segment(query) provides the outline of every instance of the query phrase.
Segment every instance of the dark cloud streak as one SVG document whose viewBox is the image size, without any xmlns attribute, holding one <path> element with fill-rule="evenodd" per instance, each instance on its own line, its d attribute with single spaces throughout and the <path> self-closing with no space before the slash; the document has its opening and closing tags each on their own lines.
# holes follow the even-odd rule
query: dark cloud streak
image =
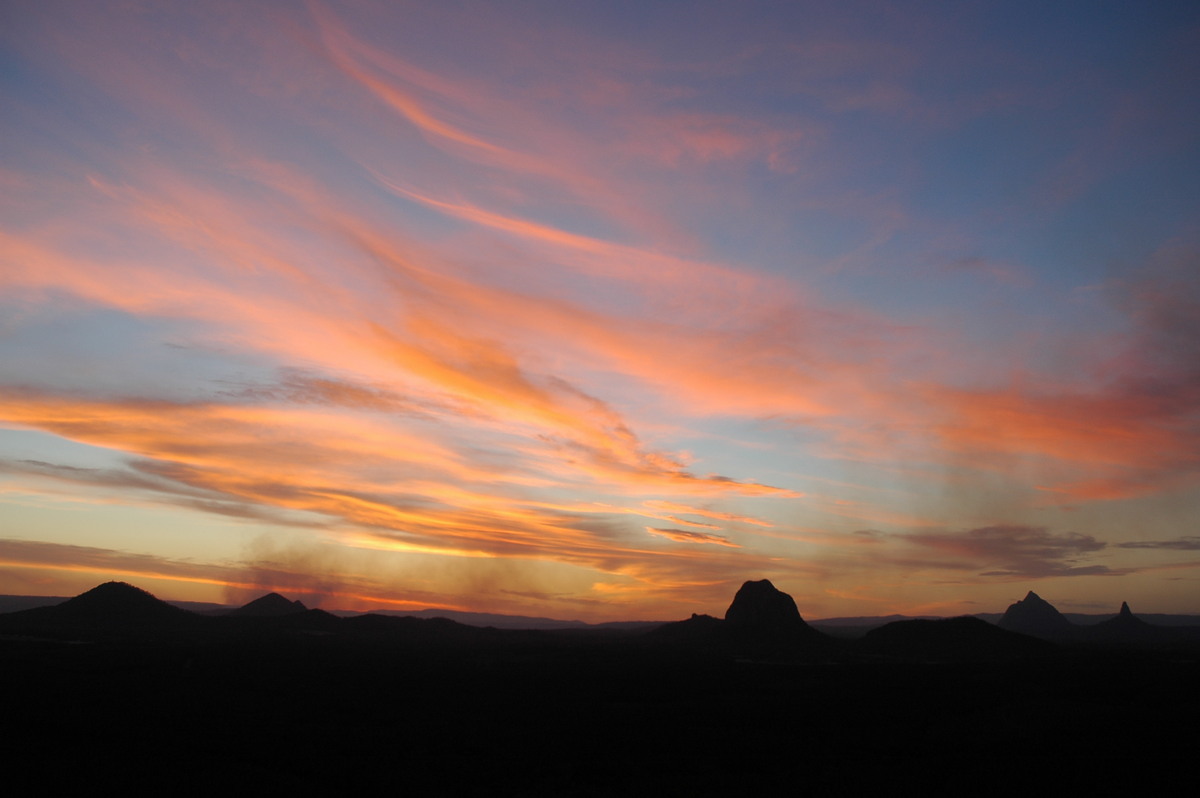
<svg viewBox="0 0 1200 798">
<path fill-rule="evenodd" d="M 1200 536 L 1187 536 L 1173 540 L 1143 541 L 1137 541 L 1115 544 L 1115 548 L 1131 549 L 1189 550 L 1200 550 Z"/>
<path fill-rule="evenodd" d="M 983 569 L 982 576 L 1008 576 L 1034 578 L 1065 576 L 1110 575 L 1118 573 L 1102 565 L 1078 565 L 1077 560 L 1105 548 L 1105 543 L 1091 536 L 1077 533 L 1053 534 L 1044 527 L 1013 524 L 982 527 L 955 533 L 925 533 L 908 535 L 905 539 L 912 543 L 945 552 Z"/>
<path fill-rule="evenodd" d="M 647 531 L 654 535 L 664 537 L 677 542 L 710 544 L 737 548 L 741 547 L 722 536 L 674 528 L 657 528 L 647 527 Z"/>
</svg>

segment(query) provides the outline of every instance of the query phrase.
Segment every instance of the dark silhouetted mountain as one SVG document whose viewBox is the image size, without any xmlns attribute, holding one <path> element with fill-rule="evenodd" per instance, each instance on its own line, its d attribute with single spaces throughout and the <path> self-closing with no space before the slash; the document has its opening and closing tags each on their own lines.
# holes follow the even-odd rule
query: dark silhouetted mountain
<svg viewBox="0 0 1200 798">
<path fill-rule="evenodd" d="M 942 616 L 923 615 L 919 616 L 913 616 L 898 614 L 893 614 L 885 616 L 853 616 L 824 618 L 814 621 L 806 621 L 812 626 L 817 627 L 821 626 L 836 627 L 876 627 L 897 621 L 910 620 L 940 620 Z M 997 613 L 996 618 L 1001 617 Z"/>
<path fill-rule="evenodd" d="M 229 615 L 256 617 L 275 617 L 305 612 L 309 609 L 299 600 L 291 601 L 277 593 L 272 592 L 250 602 L 232 611 Z"/>
<path fill-rule="evenodd" d="M 693 614 L 689 619 L 660 625 L 649 632 L 648 637 L 660 641 L 681 644 L 694 644 L 709 645 L 723 641 L 727 630 L 727 622 L 706 614 Z"/>
<path fill-rule="evenodd" d="M 1127 603 L 1123 601 L 1119 614 L 1115 617 L 1087 629 L 1087 639 L 1108 643 L 1137 644 L 1150 643 L 1160 640 L 1166 640 L 1170 635 L 1133 615 Z"/>
<path fill-rule="evenodd" d="M 366 614 L 397 617 L 407 617 L 427 619 L 443 618 L 471 627 L 522 630 L 578 630 L 645 631 L 661 625 L 666 621 L 623 621 L 600 623 L 590 623 L 578 620 L 563 620 L 537 616 L 526 616 L 438 609 L 406 610 L 372 610 L 368 613 L 338 610 L 332 611 L 336 616 L 348 618 Z"/>
<path fill-rule="evenodd" d="M 801 617 L 791 596 L 775 588 L 770 580 L 746 581 L 735 595 L 722 621 L 706 615 L 693 615 L 690 620 L 662 626 L 653 633 L 659 639 L 694 645 L 706 639 L 714 652 L 761 658 L 809 653 L 833 641 L 829 638 L 808 626 Z"/>
<path fill-rule="evenodd" d="M 997 625 L 1005 630 L 1047 639 L 1059 639 L 1071 635 L 1075 628 L 1057 609 L 1030 590 L 1024 599 L 1009 606 Z"/>
<path fill-rule="evenodd" d="M 1138 618 L 1157 627 L 1195 627 L 1200 625 L 1200 615 L 1171 614 L 1157 613 L 1138 613 Z M 1089 615 L 1073 613 L 1063 613 L 1068 620 L 1078 625 L 1088 625 L 1093 626 L 1116 617 L 1111 615 Z"/>
<path fill-rule="evenodd" d="M 160 600 L 146 591 L 123 582 L 114 581 L 103 584 L 57 605 L 36 608 L 4 616 L 8 626 L 89 629 L 113 629 L 162 628 L 187 625 L 198 618 L 194 615 Z"/>
<path fill-rule="evenodd" d="M 1042 654 L 1053 648 L 1050 644 L 1037 638 L 1006 630 L 974 617 L 965 616 L 951 619 L 897 621 L 872 630 L 866 634 L 862 645 L 873 654 L 923 661 L 970 661 L 1004 659 Z"/>
<path fill-rule="evenodd" d="M 791 596 L 775 588 L 770 580 L 746 581 L 735 596 L 725 616 L 731 638 L 741 651 L 752 656 L 768 656 L 820 649 L 833 640 L 809 626 L 802 618 Z"/>
<path fill-rule="evenodd" d="M 355 650 L 360 647 L 453 657 L 467 650 L 506 660 L 574 656 L 582 650 L 614 657 L 631 650 L 655 652 L 654 656 L 699 658 L 711 664 L 746 659 L 757 662 L 818 661 L 882 657 L 914 660 L 975 661 L 986 658 L 1007 659 L 1041 651 L 1019 634 L 1001 634 L 1007 630 L 970 618 L 892 623 L 872 631 L 861 641 L 838 641 L 813 628 L 802 619 L 792 598 L 765 580 L 746 582 L 737 592 L 723 620 L 705 614 L 647 629 L 645 625 L 528 630 L 468 626 L 448 619 L 364 615 L 342 618 L 275 594 L 266 595 L 225 616 L 201 616 L 173 606 L 134 586 L 117 582 L 106 583 L 59 604 L 0 614 L 0 630 L 11 639 L 58 641 L 146 639 L 143 633 L 178 644 L 254 649 L 257 656 L 277 645 L 294 654 L 296 646 L 319 646 L 323 652 Z M 1052 640 L 1084 647 L 1191 652 L 1200 649 L 1200 627 L 1157 628 L 1133 616 L 1126 604 L 1119 616 L 1091 627 L 1066 627 L 1069 633 Z M 1058 616 L 1054 609 L 1032 593 L 1006 613 L 1020 622 Z"/>
<path fill-rule="evenodd" d="M 372 610 L 369 614 L 378 616 L 407 617 L 422 619 L 444 618 L 464 625 L 483 628 L 488 627 L 515 629 L 581 629 L 588 628 L 589 624 L 576 620 L 561 620 L 542 617 L 508 615 L 492 613 L 459 611 L 440 609 L 424 609 L 422 610 Z M 334 611 L 344 617 L 354 617 L 365 613 Z"/>
<path fill-rule="evenodd" d="M 341 620 L 346 631 L 360 639 L 370 639 L 402 646 L 416 646 L 432 649 L 463 646 L 478 643 L 483 643 L 521 634 L 515 631 L 465 625 L 446 618 L 424 618 L 367 613 Z"/>
<path fill-rule="evenodd" d="M 328 633 L 336 633 L 344 629 L 345 620 L 321 609 L 306 609 L 301 611 L 273 616 L 259 616 L 262 621 L 269 622 L 271 627 L 283 630 Z"/>
<path fill-rule="evenodd" d="M 787 632 L 810 630 L 799 614 L 795 603 L 791 596 L 777 589 L 769 580 L 746 581 L 738 591 L 725 614 L 725 620 L 732 629 L 760 632 Z"/>
<path fill-rule="evenodd" d="M 690 619 L 661 625 L 649 632 L 648 639 L 659 643 L 673 645 L 712 655 L 724 656 L 731 655 L 750 656 L 755 658 L 800 655 L 820 650 L 834 641 L 804 623 L 791 596 L 775 588 L 770 580 L 746 581 L 735 596 L 723 620 L 706 615 L 693 614 Z"/>
<path fill-rule="evenodd" d="M 940 620 L 942 616 L 911 616 L 896 614 L 885 616 L 833 617 L 807 622 L 810 626 L 818 631 L 831 637 L 844 640 L 853 640 L 860 639 L 871 630 L 892 622 L 918 619 L 927 620 Z M 1001 615 L 997 613 L 994 617 L 998 620 Z"/>
<path fill-rule="evenodd" d="M 186 601 L 178 600 L 165 600 L 171 605 L 197 615 L 206 616 L 222 615 L 227 614 L 233 609 L 225 605 L 213 602 Z"/>
</svg>

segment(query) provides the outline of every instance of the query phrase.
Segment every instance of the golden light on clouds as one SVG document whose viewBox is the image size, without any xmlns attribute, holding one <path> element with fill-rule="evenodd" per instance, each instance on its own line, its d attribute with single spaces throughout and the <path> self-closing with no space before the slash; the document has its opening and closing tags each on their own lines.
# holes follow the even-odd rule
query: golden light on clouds
<svg viewBox="0 0 1200 798">
<path fill-rule="evenodd" d="M 0 511 L 4 574 L 48 594 L 81 573 L 177 584 L 180 597 L 283 587 L 356 605 L 431 606 L 606 620 L 720 612 L 732 585 L 766 576 L 795 596 L 805 616 L 1009 602 L 1038 580 L 1062 608 L 1136 600 L 1144 610 L 1193 610 L 1197 567 L 1186 552 L 1200 511 L 1200 288 L 1195 198 L 1183 167 L 1195 161 L 1195 94 L 1173 83 L 1180 44 L 1158 23 L 1114 32 L 1117 44 L 1155 56 L 1123 64 L 1122 83 L 1064 49 L 999 38 L 992 46 L 1031 67 L 998 75 L 985 55 L 963 51 L 954 26 L 910 28 L 832 9 L 755 7 L 728 22 L 725 39 L 698 50 L 699 20 L 728 10 L 706 4 L 651 39 L 615 7 L 453 11 L 422 3 L 420 31 L 393 4 L 157 8 L 97 2 L 14 8 L 7 30 L 0 215 Z M 95 530 L 65 507 L 125 509 L 132 538 Z M 255 548 L 262 539 L 281 541 L 278 563 Z M 221 530 L 201 545 L 195 523 Z"/>
</svg>

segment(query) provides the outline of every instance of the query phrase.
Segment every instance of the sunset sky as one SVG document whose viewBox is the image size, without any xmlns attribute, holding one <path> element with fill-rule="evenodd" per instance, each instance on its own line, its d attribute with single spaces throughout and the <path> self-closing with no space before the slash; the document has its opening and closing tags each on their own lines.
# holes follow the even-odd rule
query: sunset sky
<svg viewBox="0 0 1200 798">
<path fill-rule="evenodd" d="M 115 578 L 168 598 L 240 603 L 273 589 L 323 608 L 449 608 L 600 621 L 721 615 L 743 580 L 767 578 L 792 595 L 804 617 L 999 611 L 1032 589 L 1064 611 L 1200 612 L 1200 4 L 1162 2 L 336 2 L 76 2 L 0 4 L 0 594 L 72 595 Z"/>
</svg>

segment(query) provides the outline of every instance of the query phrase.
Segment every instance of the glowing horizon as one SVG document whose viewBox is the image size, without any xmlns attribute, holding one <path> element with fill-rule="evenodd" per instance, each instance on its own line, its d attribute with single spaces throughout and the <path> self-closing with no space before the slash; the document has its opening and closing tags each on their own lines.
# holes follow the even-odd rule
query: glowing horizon
<svg viewBox="0 0 1200 798">
<path fill-rule="evenodd" d="M 1001 3 L 954 10 L 858 4 L 608 4 L 260 3 L 236 6 L 72 2 L 8 8 L 0 83 L 5 110 L 0 229 L 0 593 L 72 595 L 114 577 L 169 598 L 237 602 L 268 592 L 597 621 L 719 615 L 743 580 L 769 578 L 809 617 L 999 611 L 1032 588 L 1064 611 L 1200 612 L 1200 96 L 1200 9 L 1063 5 L 1022 16 Z"/>
</svg>

